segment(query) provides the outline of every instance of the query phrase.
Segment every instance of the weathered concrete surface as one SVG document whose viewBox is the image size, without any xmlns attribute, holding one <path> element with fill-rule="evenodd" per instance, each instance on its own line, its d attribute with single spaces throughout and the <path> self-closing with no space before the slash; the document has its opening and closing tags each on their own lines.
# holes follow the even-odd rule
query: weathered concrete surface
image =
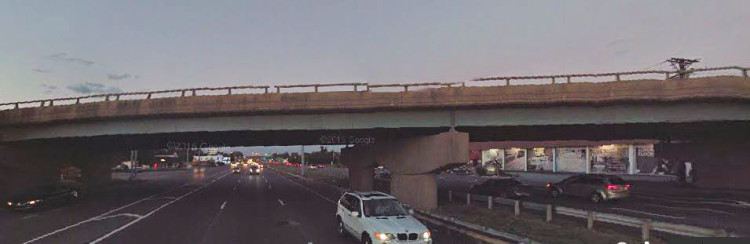
<svg viewBox="0 0 750 244">
<path fill-rule="evenodd" d="M 358 145 L 354 147 L 342 148 L 341 153 L 341 162 L 348 168 L 349 175 L 350 189 L 357 191 L 372 191 L 374 188 L 374 168 L 378 165 L 376 165 L 373 145 Z"/>
<path fill-rule="evenodd" d="M 401 201 L 417 209 L 428 210 L 433 210 L 437 208 L 437 183 L 436 174 L 403 175 L 393 174 L 391 179 L 390 186 L 391 194 L 397 197 Z"/>
<path fill-rule="evenodd" d="M 381 165 L 385 166 L 392 174 L 409 175 L 436 173 L 439 169 L 449 167 L 453 164 L 462 164 L 468 162 L 469 142 L 469 136 L 467 133 L 453 132 L 446 132 L 436 135 L 411 138 L 388 140 L 376 143 L 376 161 Z"/>
<path fill-rule="evenodd" d="M 246 94 L 190 97 L 162 98 L 145 100 L 113 101 L 20 109 L 0 111 L 0 126 L 21 125 L 65 121 L 172 116 L 191 116 L 225 114 L 300 114 L 311 113 L 365 111 L 363 112 L 466 107 L 531 106 L 539 106 L 573 104 L 610 104 L 628 102 L 663 102 L 717 100 L 750 100 L 750 79 L 746 78 L 726 76 L 683 80 L 643 80 L 597 83 L 585 83 L 483 87 L 465 87 L 430 89 L 421 91 L 399 92 L 339 92 Z"/>
</svg>

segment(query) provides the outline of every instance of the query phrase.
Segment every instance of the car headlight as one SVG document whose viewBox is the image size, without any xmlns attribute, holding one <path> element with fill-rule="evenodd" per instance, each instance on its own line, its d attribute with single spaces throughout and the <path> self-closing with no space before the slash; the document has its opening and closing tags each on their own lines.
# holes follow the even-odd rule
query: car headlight
<svg viewBox="0 0 750 244">
<path fill-rule="evenodd" d="M 431 238 L 431 233 L 428 231 L 424 232 L 422 235 L 423 239 L 427 239 Z"/>
<path fill-rule="evenodd" d="M 390 233 L 375 232 L 375 238 L 382 241 L 386 241 L 389 240 L 394 239 L 394 235 Z"/>
<path fill-rule="evenodd" d="M 31 205 L 33 205 L 37 203 L 39 201 L 37 200 L 34 200 L 26 202 Z"/>
<path fill-rule="evenodd" d="M 10 202 L 7 202 L 8 207 L 9 206 L 12 206 L 13 203 L 9 201 Z"/>
</svg>

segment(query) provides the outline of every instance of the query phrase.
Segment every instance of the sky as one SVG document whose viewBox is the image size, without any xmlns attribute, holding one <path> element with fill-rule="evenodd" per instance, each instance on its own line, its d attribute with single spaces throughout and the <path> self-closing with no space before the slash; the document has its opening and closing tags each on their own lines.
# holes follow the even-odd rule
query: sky
<svg viewBox="0 0 750 244">
<path fill-rule="evenodd" d="M 660 62 L 673 56 L 701 58 L 699 66 L 750 65 L 750 1 L 495 1 L 358 1 L 354 0 L 328 1 L 189 1 L 72 1 L 0 0 L 0 103 L 101 93 L 221 86 L 356 82 L 385 83 L 408 82 L 461 81 L 483 76 L 553 74 L 622 71 L 670 68 Z"/>
</svg>

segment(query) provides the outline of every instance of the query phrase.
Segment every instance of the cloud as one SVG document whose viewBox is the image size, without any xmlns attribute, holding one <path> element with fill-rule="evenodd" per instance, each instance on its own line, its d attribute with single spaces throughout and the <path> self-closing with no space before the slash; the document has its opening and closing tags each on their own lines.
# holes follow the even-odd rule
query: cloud
<svg viewBox="0 0 750 244">
<path fill-rule="evenodd" d="M 126 73 L 125 73 L 121 75 L 112 74 L 108 74 L 108 79 L 111 80 L 122 80 L 131 78 L 135 78 L 136 79 L 140 77 L 137 75 L 133 75 Z"/>
<path fill-rule="evenodd" d="M 96 94 L 111 93 L 115 93 L 122 92 L 122 90 L 116 87 L 110 86 L 105 85 L 100 83 L 84 82 L 86 83 L 81 83 L 67 86 L 68 89 L 74 92 L 82 94 Z"/>
<path fill-rule="evenodd" d="M 50 94 L 56 92 L 58 89 L 58 87 L 53 85 L 43 84 L 41 84 L 40 87 L 45 91 L 42 91 L 46 94 Z"/>
<path fill-rule="evenodd" d="M 96 62 L 76 57 L 70 57 L 66 54 L 68 53 L 61 52 L 59 53 L 53 54 L 48 57 L 50 59 L 57 61 L 68 62 L 82 64 L 87 66 L 91 66 Z"/>
<path fill-rule="evenodd" d="M 46 70 L 37 68 L 33 68 L 32 71 L 39 73 L 48 73 L 52 72 L 50 70 Z"/>
<path fill-rule="evenodd" d="M 629 54 L 629 50 L 623 49 L 625 50 L 619 50 L 615 52 L 615 55 L 620 56 L 625 56 Z"/>
<path fill-rule="evenodd" d="M 622 44 L 625 42 L 625 39 L 618 39 L 611 41 L 605 45 L 609 47 L 617 45 Z"/>
</svg>

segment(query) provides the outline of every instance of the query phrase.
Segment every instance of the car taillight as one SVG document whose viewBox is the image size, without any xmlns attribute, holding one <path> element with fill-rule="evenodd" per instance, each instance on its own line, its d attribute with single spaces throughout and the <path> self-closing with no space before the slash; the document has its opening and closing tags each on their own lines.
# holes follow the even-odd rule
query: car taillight
<svg viewBox="0 0 750 244">
<path fill-rule="evenodd" d="M 617 189 L 620 188 L 616 185 L 612 185 L 608 184 L 607 186 L 606 184 L 606 189 L 611 190 Z"/>
<path fill-rule="evenodd" d="M 625 187 L 626 189 L 630 189 L 631 185 L 630 184 L 626 184 Z"/>
<path fill-rule="evenodd" d="M 549 184 L 548 182 L 546 185 L 546 188 L 550 188 L 551 186 L 550 182 Z"/>
</svg>

